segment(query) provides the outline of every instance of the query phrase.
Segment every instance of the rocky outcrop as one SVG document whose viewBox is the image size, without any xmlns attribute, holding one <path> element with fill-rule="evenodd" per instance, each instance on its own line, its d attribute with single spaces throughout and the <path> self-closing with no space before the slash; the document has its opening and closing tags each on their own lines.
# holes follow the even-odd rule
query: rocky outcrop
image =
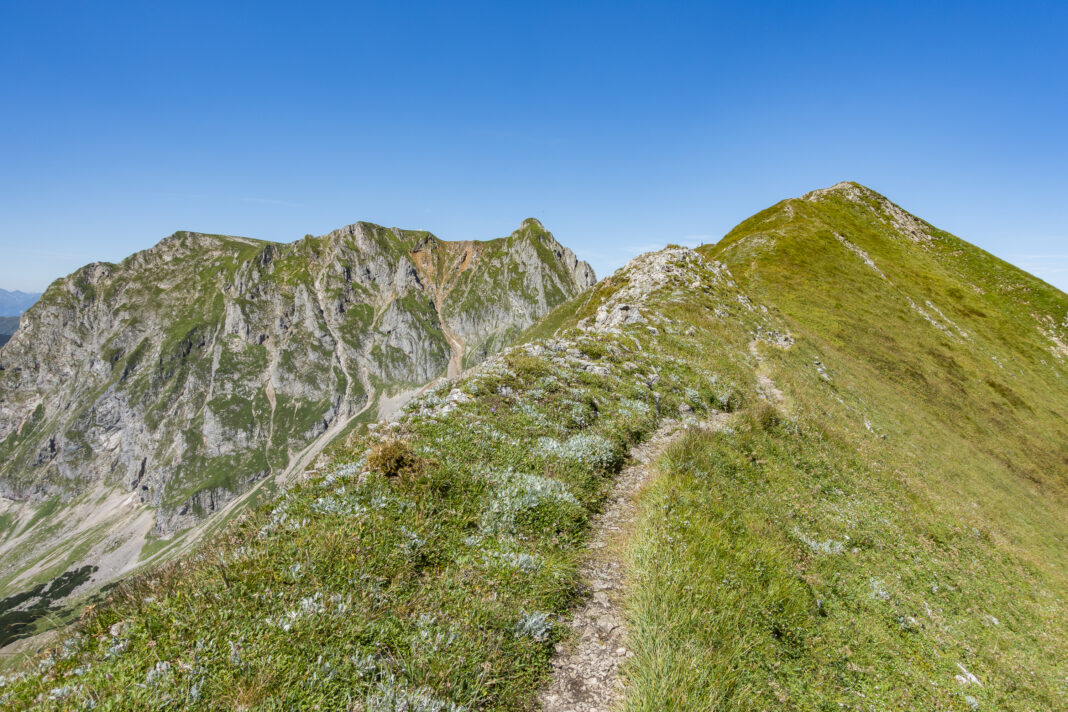
<svg viewBox="0 0 1068 712">
<path fill-rule="evenodd" d="M 631 260 L 618 274 L 620 286 L 598 305 L 595 315 L 586 318 L 579 323 L 579 327 L 587 330 L 618 331 L 623 325 L 644 322 L 642 310 L 649 299 L 666 289 L 674 289 L 677 295 L 701 287 L 702 281 L 733 287 L 729 273 L 721 263 L 708 259 L 694 250 L 678 246 L 669 246 L 659 251 L 646 253 Z"/>
<path fill-rule="evenodd" d="M 526 219 L 518 231 L 508 238 L 483 244 L 476 253 L 484 266 L 482 270 L 461 270 L 454 282 L 443 291 L 439 304 L 451 329 L 465 345 L 463 364 L 469 366 L 479 362 L 502 347 L 558 304 L 594 285 L 596 281 L 593 271 L 587 263 L 578 260 L 571 250 L 563 246 L 535 219 Z"/>
<path fill-rule="evenodd" d="M 101 484 L 135 493 L 139 502 L 156 510 L 156 531 L 164 535 L 193 524 L 226 504 L 259 479 L 282 471 L 307 444 L 373 406 L 380 392 L 417 386 L 444 374 L 450 362 L 471 364 L 484 358 L 549 310 L 594 283 L 593 272 L 532 219 L 509 237 L 490 241 L 444 242 L 428 233 L 357 223 L 325 235 L 286 244 L 182 231 L 118 264 L 94 263 L 51 285 L 0 354 L 0 495 L 10 500 L 73 499 Z"/>
</svg>

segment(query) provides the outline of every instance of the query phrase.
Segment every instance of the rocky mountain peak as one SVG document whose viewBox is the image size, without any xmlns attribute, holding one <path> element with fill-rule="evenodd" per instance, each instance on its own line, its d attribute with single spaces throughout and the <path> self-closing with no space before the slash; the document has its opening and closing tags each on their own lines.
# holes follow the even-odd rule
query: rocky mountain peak
<svg viewBox="0 0 1068 712">
<path fill-rule="evenodd" d="M 881 197 L 874 191 L 854 181 L 841 181 L 826 188 L 812 190 L 801 196 L 800 200 L 816 201 L 828 196 L 832 195 L 854 200 L 866 196 L 876 196 Z"/>
<path fill-rule="evenodd" d="M 579 260 L 572 250 L 559 243 L 553 234 L 546 229 L 538 219 L 531 217 L 525 219 L 511 237 L 527 239 L 543 245 L 551 251 L 557 261 L 566 266 L 573 280 L 585 288 L 593 286 L 597 280 L 594 271 L 587 262 Z"/>
<path fill-rule="evenodd" d="M 304 464 L 357 416 L 372 417 L 382 398 L 406 392 L 447 373 L 453 375 L 493 354 L 543 315 L 593 283 L 592 270 L 543 230 L 547 242 L 508 238 L 486 241 L 442 241 L 432 234 L 357 222 L 324 235 L 285 243 L 181 231 L 117 264 L 94 263 L 53 284 L 0 353 L 0 496 L 26 504 L 24 526 L 48 499 L 73 508 L 92 492 L 117 492 L 131 499 L 132 512 L 147 512 L 151 525 L 137 533 L 168 536 L 230 506 L 249 491 Z M 28 544 L 7 565 L 30 564 L 41 551 Z"/>
</svg>

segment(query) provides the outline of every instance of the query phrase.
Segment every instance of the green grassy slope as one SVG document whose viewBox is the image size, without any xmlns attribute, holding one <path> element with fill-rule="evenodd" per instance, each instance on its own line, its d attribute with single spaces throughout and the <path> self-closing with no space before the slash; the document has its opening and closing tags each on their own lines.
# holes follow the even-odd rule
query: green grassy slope
<svg viewBox="0 0 1068 712">
<path fill-rule="evenodd" d="M 895 206 L 859 186 L 847 185 L 809 200 L 789 200 L 753 217 L 703 253 L 726 261 L 740 287 L 783 319 L 796 342 L 790 349 L 765 351 L 766 373 L 783 392 L 782 422 L 741 423 L 735 433 L 693 434 L 664 456 L 662 476 L 647 493 L 632 555 L 634 582 L 630 605 L 638 653 L 628 671 L 634 684 L 625 709 L 717 709 L 1064 709 L 1068 703 L 1068 634 L 1068 470 L 1067 369 L 1053 329 L 1068 312 L 1068 296 L 960 240 L 907 217 L 894 223 Z M 928 233 L 914 242 L 901 225 Z"/>
<path fill-rule="evenodd" d="M 775 206 L 740 225 L 718 245 L 650 254 L 559 309 L 526 333 L 531 342 L 506 352 L 448 389 L 425 394 L 396 428 L 357 438 L 335 454 L 336 464 L 236 523 L 196 557 L 126 584 L 90 613 L 67 643 L 0 687 L 0 699 L 11 707 L 124 709 L 531 709 L 573 602 L 586 528 L 628 446 L 646 437 L 665 417 L 699 421 L 714 410 L 736 414 L 722 432 L 693 429 L 662 456 L 658 476 L 641 496 L 637 526 L 627 545 L 629 646 L 635 654 L 626 665 L 626 710 L 737 710 L 1062 709 L 1068 706 L 1068 608 L 1065 325 L 1068 296 L 915 219 L 868 190 L 849 184 Z"/>
</svg>

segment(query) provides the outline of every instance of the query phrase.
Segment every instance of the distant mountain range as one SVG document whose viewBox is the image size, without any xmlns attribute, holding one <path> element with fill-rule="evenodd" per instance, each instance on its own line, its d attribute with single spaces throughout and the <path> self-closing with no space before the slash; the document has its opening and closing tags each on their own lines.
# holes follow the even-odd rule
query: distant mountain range
<svg viewBox="0 0 1068 712">
<path fill-rule="evenodd" d="M 3 346 L 10 338 L 18 327 L 19 323 L 19 316 L 5 316 L 0 318 L 0 346 Z"/>
<path fill-rule="evenodd" d="M 19 316 L 35 303 L 41 295 L 40 293 L 28 293 L 17 290 L 11 292 L 0 288 L 0 316 Z"/>
</svg>

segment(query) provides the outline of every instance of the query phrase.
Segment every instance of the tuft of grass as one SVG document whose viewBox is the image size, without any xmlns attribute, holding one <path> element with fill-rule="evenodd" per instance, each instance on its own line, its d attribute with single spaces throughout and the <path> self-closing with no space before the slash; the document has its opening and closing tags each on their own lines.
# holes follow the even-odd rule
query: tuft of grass
<svg viewBox="0 0 1068 712">
<path fill-rule="evenodd" d="M 379 473 L 388 478 L 404 477 L 409 478 L 417 477 L 425 471 L 433 463 L 425 458 L 419 457 L 411 447 L 407 441 L 399 438 L 390 438 L 370 448 L 366 456 L 366 462 L 369 470 Z"/>
<path fill-rule="evenodd" d="M 552 370 L 550 365 L 544 359 L 521 352 L 511 353 L 506 356 L 506 362 L 510 368 L 514 371 L 518 377 L 527 377 L 535 379 L 550 375 Z"/>
<path fill-rule="evenodd" d="M 783 416 L 775 405 L 766 400 L 762 399 L 756 401 L 744 411 L 745 419 L 752 430 L 769 431 L 783 423 Z"/>
</svg>

